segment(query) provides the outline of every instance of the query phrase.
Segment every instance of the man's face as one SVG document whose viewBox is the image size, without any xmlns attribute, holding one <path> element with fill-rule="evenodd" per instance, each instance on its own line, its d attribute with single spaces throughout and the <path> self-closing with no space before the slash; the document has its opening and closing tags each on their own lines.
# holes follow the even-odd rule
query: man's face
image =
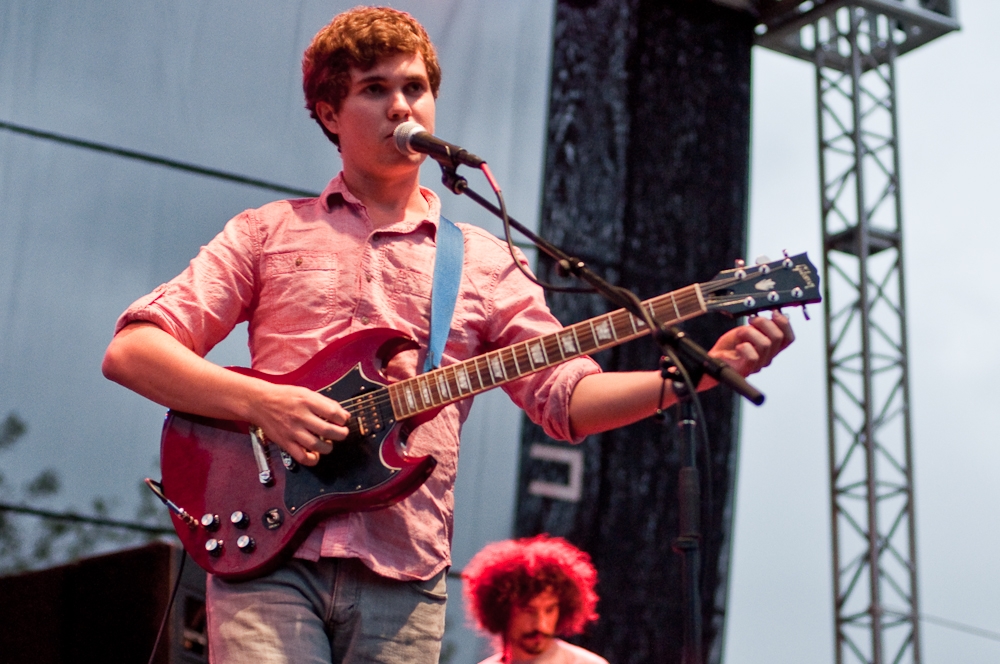
<svg viewBox="0 0 1000 664">
<path fill-rule="evenodd" d="M 395 146 L 393 131 L 402 121 L 415 120 L 430 132 L 434 131 L 435 105 L 422 55 L 416 54 L 396 54 L 381 59 L 371 70 L 350 69 L 351 81 L 347 96 L 342 100 L 339 111 L 323 101 L 317 104 L 317 113 L 327 129 L 338 135 L 345 171 L 373 177 L 390 177 L 397 171 L 415 169 L 423 160 L 425 155 L 403 155 Z"/>
<path fill-rule="evenodd" d="M 510 646 L 513 659 L 528 659 L 539 655 L 546 651 L 552 644 L 559 617 L 559 598 L 550 588 L 537 595 L 523 606 L 515 607 L 512 611 L 505 638 L 506 643 Z"/>
</svg>

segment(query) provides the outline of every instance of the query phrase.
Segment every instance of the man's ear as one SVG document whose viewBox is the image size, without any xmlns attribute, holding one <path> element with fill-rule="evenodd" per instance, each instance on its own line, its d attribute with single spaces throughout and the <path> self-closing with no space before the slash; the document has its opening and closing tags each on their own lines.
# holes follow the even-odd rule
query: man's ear
<svg viewBox="0 0 1000 664">
<path fill-rule="evenodd" d="M 315 106 L 316 114 L 322 124 L 330 133 L 339 134 L 338 125 L 338 115 L 330 103 L 323 101 L 318 101 Z"/>
</svg>

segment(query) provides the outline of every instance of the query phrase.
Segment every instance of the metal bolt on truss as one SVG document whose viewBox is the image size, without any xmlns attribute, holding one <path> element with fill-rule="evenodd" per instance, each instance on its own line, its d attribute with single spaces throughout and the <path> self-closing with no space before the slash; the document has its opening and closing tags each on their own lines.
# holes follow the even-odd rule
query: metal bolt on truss
<svg viewBox="0 0 1000 664">
<path fill-rule="evenodd" d="M 919 616 L 908 376 L 894 58 L 956 28 L 951 0 L 896 0 L 814 1 L 762 0 L 758 44 L 815 63 L 824 250 L 828 432 L 831 493 L 837 663 L 920 662 Z"/>
</svg>

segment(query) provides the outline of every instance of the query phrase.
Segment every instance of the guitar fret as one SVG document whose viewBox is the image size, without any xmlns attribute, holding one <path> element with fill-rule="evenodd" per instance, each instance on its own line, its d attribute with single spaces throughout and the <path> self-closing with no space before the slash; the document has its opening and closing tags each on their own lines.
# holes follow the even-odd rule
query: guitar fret
<svg viewBox="0 0 1000 664">
<path fill-rule="evenodd" d="M 607 315 L 595 326 L 591 323 L 595 339 L 598 343 L 598 347 L 602 346 L 604 342 L 609 342 L 618 338 L 617 331 L 614 326 L 612 317 Z"/>
<path fill-rule="evenodd" d="M 577 335 L 578 346 L 581 353 L 589 353 L 594 352 L 600 349 L 600 344 L 597 338 L 593 324 L 581 325 L 574 326 L 574 330 Z M 580 331 L 590 331 L 585 335 L 578 334 Z"/>
<path fill-rule="evenodd" d="M 455 371 L 456 375 L 456 382 L 458 386 L 460 395 L 463 389 L 467 392 L 472 393 L 472 387 L 469 375 L 465 366 L 462 364 L 457 367 Z"/>
<path fill-rule="evenodd" d="M 683 317 L 682 316 L 675 297 L 673 293 L 671 293 L 670 296 L 674 311 L 676 316 L 676 321 Z"/>
<path fill-rule="evenodd" d="M 422 376 L 417 379 L 419 391 L 425 408 L 433 407 L 433 401 L 426 376 Z"/>
<path fill-rule="evenodd" d="M 573 351 L 576 347 L 575 339 L 572 334 L 572 328 L 569 328 L 555 335 L 555 349 L 558 351 L 560 359 L 564 360 L 567 359 L 567 349 L 569 349 L 569 356 L 573 356 Z"/>
<path fill-rule="evenodd" d="M 479 358 L 474 358 L 472 361 L 476 371 L 476 374 L 480 388 L 486 388 L 480 369 L 479 362 Z"/>
<path fill-rule="evenodd" d="M 571 330 L 567 329 L 553 336 L 551 340 L 552 355 L 558 354 L 558 359 L 563 360 L 573 356 L 577 346 Z"/>
<path fill-rule="evenodd" d="M 574 348 L 574 354 L 578 355 L 583 352 L 581 343 L 577 331 L 579 326 L 572 326 L 570 330 L 572 334 L 572 340 Z"/>
<path fill-rule="evenodd" d="M 506 379 L 507 375 L 499 350 L 488 354 L 488 359 L 492 384 L 495 385 L 498 380 Z"/>
<path fill-rule="evenodd" d="M 544 346 L 545 338 L 527 342 L 526 350 L 531 368 L 543 367 L 548 365 L 548 356 Z"/>
<path fill-rule="evenodd" d="M 438 373 L 436 386 L 442 402 L 451 398 L 450 387 L 446 377 L 445 372 Z"/>
<path fill-rule="evenodd" d="M 516 375 L 519 376 L 522 374 L 517 358 L 517 353 L 518 349 L 523 348 L 524 344 L 518 344 L 509 348 L 512 361 L 512 366 L 511 368 Z"/>
<path fill-rule="evenodd" d="M 630 323 L 628 314 L 622 310 L 611 315 L 611 327 L 614 333 L 614 337 L 615 341 L 620 341 L 623 337 L 628 338 L 632 335 L 625 326 Z"/>
<path fill-rule="evenodd" d="M 483 369 L 487 370 L 485 376 L 490 379 L 489 386 L 493 386 L 492 378 L 489 372 L 489 363 L 488 356 L 484 356 L 475 359 L 476 372 L 480 385 L 483 389 L 487 389 L 487 382 L 484 380 Z"/>
<path fill-rule="evenodd" d="M 541 339 L 541 343 L 545 358 L 545 366 L 550 366 L 558 363 L 565 359 L 562 350 L 560 340 L 560 333 L 555 333 L 546 336 Z"/>
</svg>

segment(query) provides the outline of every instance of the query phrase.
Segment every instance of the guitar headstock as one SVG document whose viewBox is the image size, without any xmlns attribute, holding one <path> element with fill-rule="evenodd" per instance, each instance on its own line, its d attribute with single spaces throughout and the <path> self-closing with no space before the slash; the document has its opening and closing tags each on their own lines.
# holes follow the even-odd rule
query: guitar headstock
<svg viewBox="0 0 1000 664">
<path fill-rule="evenodd" d="M 819 275 L 805 253 L 789 257 L 787 253 L 782 259 L 751 266 L 741 266 L 720 272 L 710 281 L 700 284 L 708 311 L 718 311 L 732 316 L 749 315 L 760 311 L 820 302 L 822 298 L 819 289 Z"/>
</svg>

